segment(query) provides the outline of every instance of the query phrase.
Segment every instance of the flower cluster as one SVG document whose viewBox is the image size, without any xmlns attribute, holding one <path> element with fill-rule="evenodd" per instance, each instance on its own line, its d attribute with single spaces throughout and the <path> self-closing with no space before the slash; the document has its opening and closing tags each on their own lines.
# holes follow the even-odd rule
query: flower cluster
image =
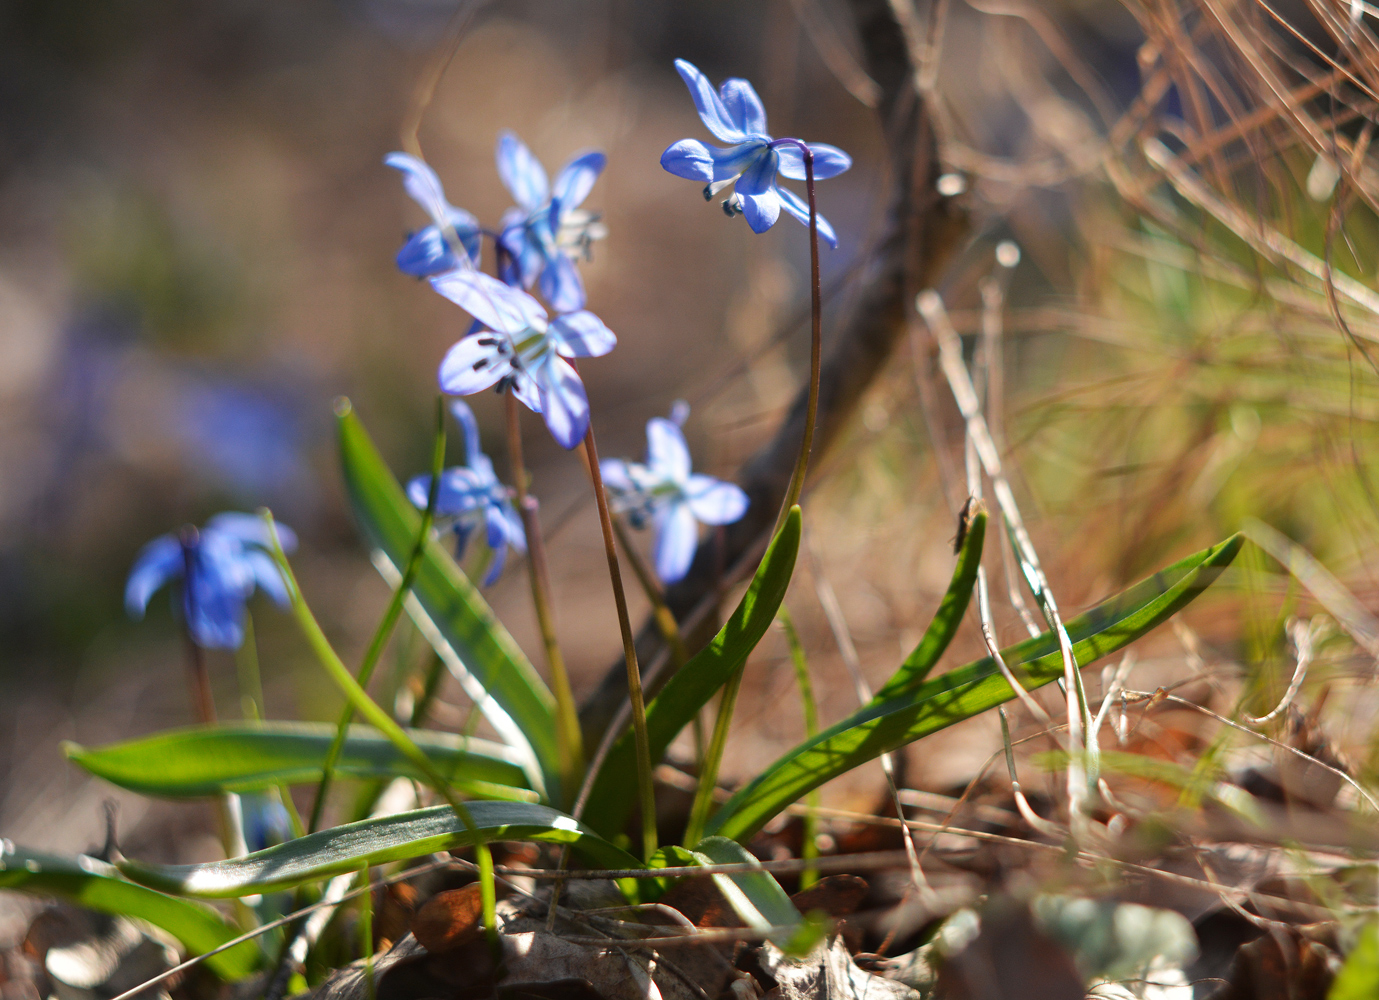
<svg viewBox="0 0 1379 1000">
<path fill-rule="evenodd" d="M 555 439 L 568 450 L 582 442 L 589 423 L 589 404 L 581 378 L 566 358 L 599 356 L 613 349 L 617 338 L 594 314 L 584 309 L 587 292 L 573 260 L 588 257 L 591 244 L 607 234 L 597 215 L 580 208 L 605 165 L 604 153 L 593 151 L 577 155 L 560 172 L 551 186 L 541 164 L 515 135 L 507 131 L 499 137 L 496 156 L 499 175 L 518 204 L 503 215 L 499 233 L 487 233 L 469 213 L 451 206 L 433 169 L 417 158 L 399 151 L 388 155 L 384 162 L 402 173 L 406 190 L 431 218 L 431 224 L 410 237 L 398 255 L 398 268 L 406 273 L 428 278 L 437 291 L 466 310 L 475 319 L 475 328 L 448 353 L 438 372 L 442 392 L 466 396 L 492 387 L 501 392 L 512 391 L 529 409 L 542 414 Z M 487 234 L 494 239 L 500 280 L 481 273 L 481 238 Z M 556 314 L 555 321 L 527 290 L 536 286 Z"/>
<path fill-rule="evenodd" d="M 166 584 L 180 579 L 180 604 L 184 622 L 192 639 L 203 648 L 237 649 L 243 642 L 245 605 L 257 586 L 282 607 L 289 602 L 288 590 L 280 572 L 269 553 L 270 538 L 264 522 L 255 515 L 228 511 L 211 518 L 201 530 L 189 526 L 181 531 L 160 536 L 141 549 L 126 583 L 125 605 L 130 617 L 141 619 L 153 594 Z M 277 525 L 279 541 L 286 552 L 296 547 L 296 536 L 287 526 Z"/>
</svg>

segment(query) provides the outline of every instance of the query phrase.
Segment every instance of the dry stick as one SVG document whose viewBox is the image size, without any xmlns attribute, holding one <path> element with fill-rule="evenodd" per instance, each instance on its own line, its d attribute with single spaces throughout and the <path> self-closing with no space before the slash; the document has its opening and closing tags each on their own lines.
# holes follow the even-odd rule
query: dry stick
<svg viewBox="0 0 1379 1000">
<path fill-rule="evenodd" d="M 1070 759 L 1067 785 L 1074 832 L 1080 832 L 1087 798 L 1098 768 L 1094 749 L 1088 746 L 1086 758 L 1090 775 L 1084 772 L 1081 760 L 1085 732 L 1090 723 L 1090 714 L 1071 642 L 1002 468 L 1000 457 L 980 409 L 974 387 L 963 360 L 960 340 L 948 319 L 941 300 L 937 293 L 930 290 L 917 295 L 916 306 L 938 342 L 940 363 L 958 407 L 967 424 L 967 431 L 993 487 L 993 491 L 1021 559 L 1023 572 L 1043 611 L 1050 628 L 1056 634 L 1063 660 L 1067 704 Z"/>
<path fill-rule="evenodd" d="M 1283 696 L 1275 707 L 1263 716 L 1255 717 L 1242 712 L 1242 718 L 1253 725 L 1265 724 L 1286 710 L 1293 702 L 1302 684 L 1313 656 L 1313 628 L 1307 623 L 1295 620 L 1289 623 L 1288 630 L 1295 651 L 1296 667 L 1290 683 Z"/>
<path fill-rule="evenodd" d="M 637 756 L 638 792 L 640 803 L 644 860 L 649 860 L 657 847 L 654 793 L 651 770 L 650 753 L 640 672 L 615 543 L 610 513 L 599 464 L 598 454 L 591 421 L 583 440 L 596 500 L 608 566 L 623 644 L 629 697 Z"/>
<path fill-rule="evenodd" d="M 526 538 L 531 592 L 550 672 L 557 711 L 557 739 L 561 756 L 560 765 L 563 796 L 568 797 L 575 793 L 584 762 L 581 731 L 569 678 L 557 636 L 551 597 L 552 591 L 536 500 L 527 493 L 528 475 L 524 465 L 518 402 L 510 388 L 505 395 L 508 444 L 512 476 L 516 487 L 518 506 Z"/>
<path fill-rule="evenodd" d="M 445 456 L 444 399 L 438 395 L 436 406 L 436 427 L 431 466 L 431 479 L 426 506 L 412 550 L 404 572 L 375 631 L 361 664 L 356 679 L 360 687 L 367 690 L 373 672 L 402 612 L 404 603 L 419 570 L 434 520 Z M 354 716 L 354 706 L 347 700 L 339 720 L 335 734 L 323 764 L 322 775 L 316 791 L 307 827 L 307 833 L 316 832 L 321 819 L 336 765 L 343 748 L 350 724 Z"/>
</svg>

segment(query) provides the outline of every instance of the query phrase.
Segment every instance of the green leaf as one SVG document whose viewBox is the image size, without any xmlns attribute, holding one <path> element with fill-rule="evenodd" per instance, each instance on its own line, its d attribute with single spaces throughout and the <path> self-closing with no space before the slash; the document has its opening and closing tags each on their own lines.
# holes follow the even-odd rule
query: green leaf
<svg viewBox="0 0 1379 1000">
<path fill-rule="evenodd" d="M 1327 995 L 1327 1000 L 1370 1000 L 1379 995 L 1379 923 L 1369 922 L 1361 928 L 1355 945 L 1337 974 Z"/>
<path fill-rule="evenodd" d="M 336 729 L 333 725 L 271 721 L 263 723 L 234 723 L 179 729 L 92 749 L 68 741 L 62 745 L 67 757 L 89 772 L 126 789 L 154 796 L 193 797 L 256 791 L 279 785 L 319 782 L 323 762 Z M 475 797 L 530 801 L 534 799 L 518 756 L 506 747 L 489 741 L 426 730 L 408 730 L 408 734 L 455 787 Z M 336 769 L 338 775 L 364 779 L 402 777 L 426 780 L 415 765 L 400 753 L 387 737 L 370 727 L 352 726 Z"/>
<path fill-rule="evenodd" d="M 476 589 L 441 545 L 432 540 L 426 549 L 412 590 L 435 629 L 422 629 L 452 671 L 462 675 L 460 679 L 503 740 L 513 746 L 530 749 L 547 789 L 559 789 L 554 697 L 532 665 Z M 379 551 L 393 567 L 403 566 L 409 557 L 423 516 L 409 501 L 346 400 L 337 407 L 341 457 L 345 483 L 357 521 L 369 545 Z"/>
<path fill-rule="evenodd" d="M 859 765 L 948 726 L 981 713 L 1016 697 L 992 658 L 987 657 L 925 682 L 919 688 L 870 704 L 787 753 L 725 803 L 710 823 L 710 831 L 739 841 L 748 838 L 784 808 L 817 786 Z M 1233 559 L 1244 539 L 1238 535 L 1183 560 L 1066 623 L 1077 661 L 1082 666 L 1119 649 L 1153 629 L 1202 592 Z M 1002 650 L 1002 658 L 1028 689 L 1037 688 L 1063 675 L 1063 665 L 1056 638 L 1048 632 Z"/>
<path fill-rule="evenodd" d="M 788 588 L 800 542 L 801 514 L 794 508 L 765 553 L 753 579 L 733 615 L 705 648 L 689 660 L 666 684 L 662 691 L 645 707 L 651 762 L 659 761 L 676 736 L 743 663 L 771 625 Z M 634 736 L 629 730 L 615 742 L 595 782 L 583 815 L 593 827 L 608 835 L 621 829 L 636 798 L 627 791 L 635 786 L 636 762 Z"/>
<path fill-rule="evenodd" d="M 922 684 L 954 638 L 969 604 L 980 566 L 988 515 L 985 510 L 978 510 L 973 515 L 960 550 L 950 585 L 921 641 L 895 674 L 876 693 L 872 703 L 883 701 L 916 688 Z"/>
<path fill-rule="evenodd" d="M 209 898 L 236 897 L 286 888 L 375 865 L 491 841 L 530 841 L 569 845 L 595 865 L 614 868 L 641 868 L 637 859 L 604 840 L 568 816 L 550 807 L 530 803 L 472 802 L 467 805 L 477 827 L 468 830 L 448 804 L 354 823 L 322 831 L 239 858 L 196 865 L 158 865 L 129 860 L 120 861 L 119 868 L 126 876 L 145 885 L 181 895 Z"/>
<path fill-rule="evenodd" d="M 201 954 L 234 939 L 240 933 L 209 907 L 187 900 L 175 898 L 126 880 L 112 865 L 87 855 L 58 856 L 16 847 L 7 840 L 0 840 L 0 889 L 11 889 L 31 894 L 62 897 L 88 909 L 142 919 L 174 935 L 192 954 Z M 249 940 L 205 960 L 221 979 L 240 980 L 256 971 L 261 953 Z"/>
<path fill-rule="evenodd" d="M 739 918 L 749 927 L 763 932 L 773 928 L 790 928 L 788 933 L 778 931 L 770 938 L 782 947 L 788 945 L 805 920 L 774 877 L 767 871 L 733 874 L 716 874 L 711 877 Z M 703 838 L 690 852 L 697 863 L 703 866 L 734 864 L 759 864 L 758 860 L 737 842 L 720 836 Z"/>
</svg>

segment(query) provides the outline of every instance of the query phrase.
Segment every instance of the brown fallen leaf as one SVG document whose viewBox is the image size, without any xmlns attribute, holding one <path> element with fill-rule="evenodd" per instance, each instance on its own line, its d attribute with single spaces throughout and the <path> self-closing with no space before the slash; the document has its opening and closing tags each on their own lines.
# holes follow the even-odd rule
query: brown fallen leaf
<svg viewBox="0 0 1379 1000">
<path fill-rule="evenodd" d="M 425 903 L 411 921 L 410 929 L 416 940 L 432 953 L 440 953 L 456 949 L 476 939 L 481 929 L 481 891 L 478 883 L 472 883 L 461 888 L 438 893 Z"/>
</svg>

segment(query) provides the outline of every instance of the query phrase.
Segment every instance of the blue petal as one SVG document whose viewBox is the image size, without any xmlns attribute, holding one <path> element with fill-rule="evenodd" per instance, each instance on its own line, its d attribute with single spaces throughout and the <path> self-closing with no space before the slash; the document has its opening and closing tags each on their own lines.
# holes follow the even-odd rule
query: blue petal
<svg viewBox="0 0 1379 1000">
<path fill-rule="evenodd" d="M 720 140 L 729 143 L 743 142 L 747 135 L 734 124 L 722 101 L 707 79 L 694 65 L 683 59 L 676 59 L 675 66 L 688 88 L 701 118 L 707 128 Z"/>
<path fill-rule="evenodd" d="M 572 158 L 562 169 L 555 181 L 551 200 L 563 210 L 575 209 L 583 202 L 606 164 L 606 155 L 600 151 L 589 151 Z"/>
<path fill-rule="evenodd" d="M 658 510 L 655 516 L 655 523 L 657 535 L 653 552 L 653 557 L 657 573 L 664 583 L 671 584 L 683 579 L 691 565 L 697 543 L 697 525 L 693 514 L 686 503 L 673 503 Z"/>
<path fill-rule="evenodd" d="M 667 419 L 656 417 L 647 422 L 648 467 L 656 475 L 676 483 L 684 483 L 691 473 L 691 458 L 681 428 Z"/>
<path fill-rule="evenodd" d="M 753 232 L 760 234 L 770 229 L 778 219 L 781 207 L 781 201 L 777 189 L 773 186 L 759 194 L 741 195 L 743 215 Z"/>
<path fill-rule="evenodd" d="M 453 467 L 442 472 L 435 513 L 439 517 L 452 517 L 475 509 L 483 504 L 487 491 L 480 486 L 469 469 Z M 429 500 L 431 477 L 426 473 L 409 480 L 406 490 L 409 501 L 420 510 L 424 510 Z"/>
<path fill-rule="evenodd" d="M 493 585 L 500 577 L 505 565 L 508 547 L 500 542 L 497 546 L 491 544 L 492 558 L 487 572 L 482 582 L 482 586 L 488 587 Z"/>
<path fill-rule="evenodd" d="M 735 192 L 744 196 L 763 194 L 774 186 L 778 160 L 778 154 L 768 148 L 752 157 L 751 162 L 745 166 L 742 175 L 735 184 Z"/>
<path fill-rule="evenodd" d="M 544 365 L 537 382 L 540 389 L 543 418 L 557 443 L 568 450 L 577 447 L 585 436 L 589 425 L 589 406 L 584 386 L 576 370 L 562 358 L 553 355 Z"/>
<path fill-rule="evenodd" d="M 531 288 L 544 264 L 544 258 L 538 245 L 528 235 L 527 213 L 520 209 L 511 209 L 503 214 L 500 224 L 498 244 L 503 252 L 498 255 L 499 277 L 506 284 L 514 287 Z"/>
<path fill-rule="evenodd" d="M 466 464 L 473 465 L 474 457 L 483 455 L 477 420 L 469 406 L 462 400 L 455 400 L 451 402 L 450 410 L 453 417 L 461 426 L 465 444 Z"/>
<path fill-rule="evenodd" d="M 290 598 L 286 583 L 276 562 L 265 551 L 258 549 L 251 549 L 244 552 L 244 561 L 258 587 L 280 607 L 285 608 L 290 604 Z"/>
<path fill-rule="evenodd" d="M 808 228 L 809 222 L 809 211 L 807 203 L 792 191 L 784 187 L 777 186 L 776 192 L 780 199 L 783 208 Z M 838 241 L 833 228 L 821 214 L 816 214 L 816 223 L 820 237 L 824 239 L 833 249 L 837 249 Z"/>
<path fill-rule="evenodd" d="M 712 181 L 728 180 L 750 169 L 752 165 L 762 158 L 769 158 L 769 148 L 765 142 L 750 142 L 722 149 L 712 148 L 711 155 L 713 160 L 712 171 Z"/>
<path fill-rule="evenodd" d="M 765 111 L 759 98 L 751 84 L 746 79 L 732 78 L 725 81 L 720 88 L 720 97 L 730 119 L 737 128 L 748 134 L 765 134 L 767 130 L 767 120 Z"/>
<path fill-rule="evenodd" d="M 224 512 L 214 516 L 207 521 L 205 526 L 207 530 L 229 534 L 244 544 L 254 545 L 267 549 L 272 546 L 266 522 L 259 515 L 240 512 Z M 295 532 L 284 524 L 275 521 L 275 529 L 284 552 L 291 553 L 297 548 L 297 538 Z"/>
<path fill-rule="evenodd" d="M 540 275 L 540 287 L 542 295 L 557 313 L 574 311 L 582 309 L 586 301 L 586 294 L 582 280 L 572 260 L 562 252 L 557 251 L 547 262 Z"/>
<path fill-rule="evenodd" d="M 516 373 L 510 390 L 516 398 L 533 412 L 539 414 L 543 412 L 543 396 L 541 388 L 537 381 L 530 372 L 524 370 Z"/>
<path fill-rule="evenodd" d="M 254 584 L 253 570 L 244 562 L 240 545 L 228 536 L 215 533 L 203 533 L 194 549 L 189 573 L 183 587 L 183 608 L 188 628 L 195 642 L 206 648 L 237 649 L 243 640 L 243 622 L 245 601 Z"/>
<path fill-rule="evenodd" d="M 185 560 L 180 542 L 173 535 L 162 535 L 146 544 L 139 552 L 128 578 L 125 591 L 125 604 L 128 615 L 137 620 L 143 617 L 149 600 L 153 594 L 165 584 L 182 575 L 185 569 Z"/>
<path fill-rule="evenodd" d="M 495 348 L 479 343 L 493 337 L 492 333 L 478 333 L 463 338 L 448 351 L 439 368 L 438 378 L 441 391 L 455 395 L 469 395 L 489 388 L 512 371 L 510 362 L 499 355 Z"/>
<path fill-rule="evenodd" d="M 562 355 L 569 357 L 599 357 L 607 354 L 617 345 L 616 335 L 594 314 L 584 309 L 558 316 L 550 325 L 548 333 L 557 340 L 557 348 Z"/>
<path fill-rule="evenodd" d="M 499 138 L 496 154 L 497 168 L 501 179 L 519 205 L 530 212 L 545 204 L 549 198 L 549 189 L 546 174 L 540 163 L 516 135 L 509 131 L 504 131 Z"/>
<path fill-rule="evenodd" d="M 732 523 L 740 519 L 746 511 L 749 503 L 747 495 L 737 485 L 699 474 L 694 474 L 689 477 L 685 490 L 688 504 L 696 519 L 704 524 L 719 525 Z"/>
<path fill-rule="evenodd" d="M 393 152 L 384 157 L 384 163 L 402 173 L 405 190 L 427 213 L 433 222 L 438 224 L 446 219 L 448 206 L 439 177 L 424 161 L 404 152 Z"/>
<path fill-rule="evenodd" d="M 600 461 L 600 471 L 605 487 L 618 493 L 632 493 L 637 489 L 629 471 L 629 463 L 621 459 L 605 459 Z"/>
<path fill-rule="evenodd" d="M 676 176 L 691 180 L 708 182 L 714 179 L 714 156 L 709 147 L 696 139 L 683 139 L 673 144 L 665 150 L 660 159 L 660 163 L 665 170 Z"/>
<path fill-rule="evenodd" d="M 492 330 L 516 335 L 524 332 L 536 320 L 544 327 L 546 311 L 529 295 L 485 274 L 464 270 L 435 276 L 429 280 L 435 289 Z"/>
<path fill-rule="evenodd" d="M 844 172 L 853 164 L 850 156 L 836 147 L 820 143 L 809 143 L 808 145 L 814 157 L 814 176 L 816 180 L 828 179 Z M 779 158 L 779 173 L 788 179 L 805 180 L 806 176 L 802 151 L 794 144 L 784 143 L 774 148 Z"/>
<path fill-rule="evenodd" d="M 486 539 L 489 547 L 496 550 L 506 546 L 508 537 L 507 529 L 508 525 L 500 507 L 496 505 L 487 505 L 484 513 L 486 525 Z"/>
</svg>

